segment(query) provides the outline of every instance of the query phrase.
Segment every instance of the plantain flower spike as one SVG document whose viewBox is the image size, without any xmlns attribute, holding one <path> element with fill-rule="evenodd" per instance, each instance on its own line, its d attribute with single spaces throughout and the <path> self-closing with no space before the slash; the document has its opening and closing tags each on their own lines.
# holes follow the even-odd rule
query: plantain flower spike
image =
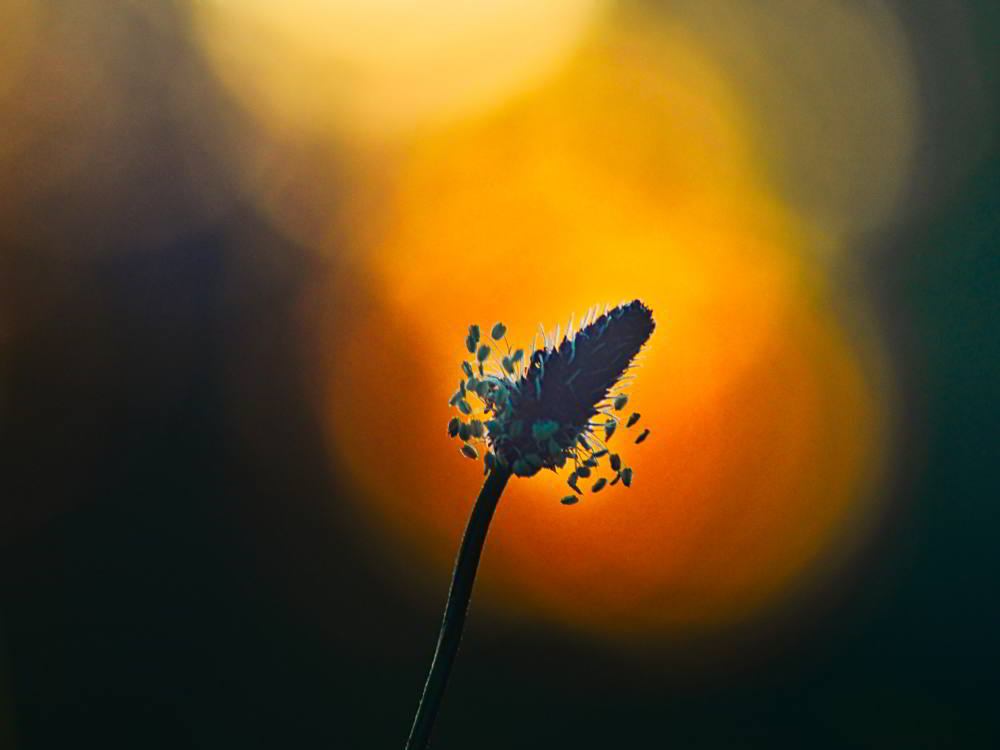
<svg viewBox="0 0 1000 750">
<path fill-rule="evenodd" d="M 624 391 L 640 353 L 655 328 L 651 311 L 638 299 L 601 312 L 589 311 L 574 334 L 572 318 L 563 338 L 558 327 L 551 336 L 542 331 L 542 342 L 526 359 L 524 349 L 511 350 L 502 321 L 488 329 L 492 345 L 484 343 L 480 326 L 470 325 L 465 341 L 466 351 L 476 362 L 461 362 L 463 377 L 449 403 L 461 413 L 448 421 L 447 433 L 460 441 L 459 451 L 469 460 L 483 459 L 487 477 L 473 506 L 459 549 L 435 652 L 406 746 L 407 750 L 426 750 L 461 638 L 478 564 L 494 512 L 510 476 L 530 477 L 545 468 L 556 472 L 573 463 L 566 482 L 571 492 L 558 501 L 565 506 L 575 506 L 586 492 L 579 482 L 581 477 L 592 494 L 616 485 L 631 487 L 634 471 L 623 463 L 622 456 L 608 447 L 630 398 Z M 639 415 L 633 411 L 622 428 L 626 432 L 638 422 Z M 648 439 L 651 431 L 646 427 L 632 442 L 639 445 Z"/>
<path fill-rule="evenodd" d="M 480 327 L 471 325 L 466 347 L 475 354 L 477 368 L 484 367 L 477 378 L 468 362 L 461 363 L 467 380 L 462 381 L 451 403 L 461 411 L 460 422 L 471 416 L 486 429 L 458 431 L 463 454 L 471 458 L 480 454 L 468 444 L 479 440 L 487 471 L 499 465 L 508 468 L 515 476 L 529 477 L 544 469 L 557 471 L 572 464 L 567 483 L 577 493 L 577 477 L 596 477 L 592 491 L 600 491 L 607 483 L 631 486 L 632 470 L 606 446 L 623 420 L 618 414 L 629 401 L 625 390 L 638 356 L 656 327 L 650 309 L 638 299 L 598 313 L 592 308 L 574 334 L 572 318 L 562 338 L 558 328 L 551 336 L 542 332 L 542 343 L 526 360 L 523 351 L 492 351 L 486 346 L 477 347 Z M 501 338 L 507 329 L 500 322 L 493 327 L 494 340 Z M 609 478 L 597 477 L 604 461 L 608 464 Z M 635 413 L 621 427 L 631 428 L 639 418 Z M 649 437 L 648 428 L 634 443 L 641 443 Z M 449 435 L 456 436 L 454 418 L 449 424 Z M 561 499 L 567 505 L 574 495 Z"/>
</svg>

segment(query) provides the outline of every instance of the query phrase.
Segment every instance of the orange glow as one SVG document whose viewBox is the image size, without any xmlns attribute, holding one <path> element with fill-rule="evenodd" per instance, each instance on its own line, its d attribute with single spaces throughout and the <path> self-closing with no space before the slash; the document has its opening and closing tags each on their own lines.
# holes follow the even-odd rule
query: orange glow
<svg viewBox="0 0 1000 750">
<path fill-rule="evenodd" d="M 352 470 L 405 554 L 436 563 L 444 576 L 481 477 L 481 466 L 463 459 L 443 429 L 450 414 L 446 401 L 458 382 L 466 325 L 504 320 L 513 344 L 527 345 L 541 320 L 550 328 L 594 304 L 639 296 L 651 306 L 659 323 L 633 391 L 633 402 L 654 434 L 643 446 L 618 444 L 636 471 L 636 486 L 586 497 L 572 509 L 559 505 L 563 479 L 547 475 L 513 482 L 502 503 L 483 572 L 481 602 L 510 617 L 533 616 L 604 633 L 726 624 L 750 615 L 802 581 L 866 510 L 859 505 L 879 452 L 880 417 L 865 369 L 837 326 L 803 256 L 810 231 L 770 193 L 738 104 L 709 60 L 677 31 L 626 35 L 609 33 L 583 51 L 572 68 L 545 90 L 524 97 L 496 117 L 425 139 L 400 169 L 371 266 L 381 304 L 356 318 L 333 359 L 329 425 L 341 464 Z"/>
</svg>

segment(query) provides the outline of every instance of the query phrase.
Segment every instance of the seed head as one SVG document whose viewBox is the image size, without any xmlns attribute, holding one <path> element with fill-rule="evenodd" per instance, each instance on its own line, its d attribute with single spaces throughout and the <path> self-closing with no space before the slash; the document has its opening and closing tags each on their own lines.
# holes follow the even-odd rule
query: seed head
<svg viewBox="0 0 1000 750">
<path fill-rule="evenodd" d="M 526 362 L 523 350 L 496 352 L 481 342 L 479 326 L 470 326 L 465 346 L 477 359 L 480 376 L 461 386 L 452 402 L 465 416 L 480 415 L 468 402 L 481 402 L 482 419 L 473 419 L 467 433 L 486 441 L 490 465 L 506 466 L 517 476 L 529 477 L 543 468 L 557 470 L 572 461 L 573 467 L 568 486 L 579 493 L 576 481 L 600 470 L 600 461 L 610 454 L 605 445 L 615 433 L 620 418 L 614 413 L 623 410 L 629 400 L 620 382 L 655 329 L 650 309 L 637 299 L 599 314 L 589 312 L 574 335 L 571 319 L 564 337 L 543 335 L 543 345 L 534 350 Z M 630 486 L 632 470 L 625 467 L 616 453 L 609 458 L 614 480 Z M 506 327 L 498 322 L 490 331 L 492 340 L 499 341 L 506 333 Z M 598 493 L 609 481 L 599 476 L 592 489 Z M 632 426 L 639 418 L 634 413 L 626 426 Z M 463 362 L 463 370 L 468 376 L 470 367 Z"/>
</svg>

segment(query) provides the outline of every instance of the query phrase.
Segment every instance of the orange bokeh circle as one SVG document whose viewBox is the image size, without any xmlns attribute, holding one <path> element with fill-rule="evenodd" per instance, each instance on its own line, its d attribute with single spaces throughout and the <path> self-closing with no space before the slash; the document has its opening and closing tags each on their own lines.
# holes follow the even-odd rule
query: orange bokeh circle
<svg viewBox="0 0 1000 750">
<path fill-rule="evenodd" d="M 587 50 L 560 80 L 495 117 L 424 140 L 401 166 L 368 267 L 377 302 L 350 320 L 336 319 L 339 346 L 331 362 L 328 424 L 340 464 L 351 471 L 386 543 L 410 559 L 436 565 L 445 576 L 482 473 L 445 434 L 449 396 L 459 381 L 465 326 L 504 320 L 516 345 L 527 345 L 541 320 L 549 327 L 594 303 L 640 297 L 652 307 L 659 323 L 633 391 L 633 403 L 654 436 L 641 446 L 621 444 L 624 457 L 636 470 L 635 486 L 589 497 L 570 509 L 559 504 L 563 480 L 548 475 L 512 482 L 496 519 L 481 577 L 481 604 L 512 617 L 536 617 L 605 634 L 713 627 L 744 619 L 801 585 L 842 547 L 870 510 L 864 501 L 882 450 L 882 417 L 871 375 L 840 325 L 803 252 L 810 233 L 767 190 L 738 109 L 718 74 L 681 36 L 663 35 L 645 50 L 612 34 Z"/>
</svg>

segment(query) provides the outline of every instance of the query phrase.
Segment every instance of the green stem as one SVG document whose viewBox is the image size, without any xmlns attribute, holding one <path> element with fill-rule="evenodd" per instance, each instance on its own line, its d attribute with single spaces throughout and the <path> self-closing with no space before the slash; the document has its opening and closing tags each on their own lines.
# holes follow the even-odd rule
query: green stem
<svg viewBox="0 0 1000 750">
<path fill-rule="evenodd" d="M 457 557 L 435 653 L 405 750 L 426 750 L 461 638 L 476 573 L 489 526 L 502 493 L 511 475 L 509 469 L 499 467 L 492 470 L 487 477 L 476 501 L 468 522 Z"/>
</svg>

